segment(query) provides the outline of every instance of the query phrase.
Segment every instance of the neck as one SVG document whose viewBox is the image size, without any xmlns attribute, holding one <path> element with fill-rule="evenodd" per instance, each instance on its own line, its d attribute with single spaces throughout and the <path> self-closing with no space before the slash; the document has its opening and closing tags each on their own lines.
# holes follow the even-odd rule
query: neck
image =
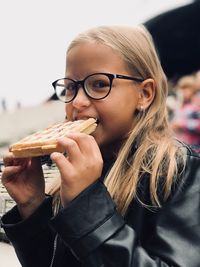
<svg viewBox="0 0 200 267">
<path fill-rule="evenodd" d="M 104 160 L 106 161 L 116 159 L 119 152 L 124 142 L 124 140 L 119 141 L 118 139 L 118 141 L 103 145 L 100 148 L 101 152 Z"/>
</svg>

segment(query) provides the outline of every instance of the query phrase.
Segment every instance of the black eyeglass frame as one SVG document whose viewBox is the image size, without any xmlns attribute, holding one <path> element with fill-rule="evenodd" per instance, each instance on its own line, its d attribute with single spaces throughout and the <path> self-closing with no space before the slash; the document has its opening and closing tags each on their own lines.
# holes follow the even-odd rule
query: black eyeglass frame
<svg viewBox="0 0 200 267">
<path fill-rule="evenodd" d="M 109 95 L 112 88 L 112 83 L 114 79 L 121 79 L 132 80 L 138 82 L 143 82 L 145 79 L 137 77 L 128 76 L 119 74 L 103 73 L 94 73 L 87 76 L 82 80 L 75 80 L 68 78 L 62 78 L 55 80 L 52 84 L 53 87 L 58 99 L 65 103 L 69 103 L 73 101 L 76 97 L 78 93 L 79 87 L 80 84 L 83 89 L 85 94 L 90 98 L 96 100 L 100 100 L 105 98 Z M 89 95 L 86 88 L 85 87 L 85 81 L 90 77 L 94 75 L 104 75 L 108 77 L 110 82 L 110 87 L 108 93 L 104 96 L 100 98 L 96 98 Z M 74 83 L 75 87 L 75 93 L 73 97 L 70 101 L 64 101 L 59 98 L 56 92 L 56 84 L 61 80 L 66 80 L 64 79 L 70 80 Z"/>
</svg>

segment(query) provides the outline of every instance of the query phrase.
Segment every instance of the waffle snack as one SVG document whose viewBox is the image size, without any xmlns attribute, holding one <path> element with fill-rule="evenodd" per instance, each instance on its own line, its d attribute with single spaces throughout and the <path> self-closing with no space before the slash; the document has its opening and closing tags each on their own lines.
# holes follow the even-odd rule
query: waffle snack
<svg viewBox="0 0 200 267">
<path fill-rule="evenodd" d="M 58 123 L 36 132 L 22 139 L 16 143 L 12 144 L 9 149 L 17 159 L 18 158 L 32 157 L 48 155 L 55 151 L 60 152 L 64 152 L 57 142 L 58 138 L 66 136 L 67 133 L 72 132 L 82 132 L 87 134 L 91 134 L 96 128 L 97 124 L 95 118 L 90 118 L 86 120 L 66 121 L 62 123 Z"/>
</svg>

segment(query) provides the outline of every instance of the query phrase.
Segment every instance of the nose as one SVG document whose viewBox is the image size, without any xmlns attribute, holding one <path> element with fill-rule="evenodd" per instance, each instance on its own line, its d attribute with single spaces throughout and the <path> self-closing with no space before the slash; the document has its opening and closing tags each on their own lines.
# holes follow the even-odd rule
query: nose
<svg viewBox="0 0 200 267">
<path fill-rule="evenodd" d="M 75 108 L 79 109 L 84 107 L 88 107 L 90 104 L 90 100 L 89 98 L 85 93 L 82 87 L 79 87 L 78 90 L 77 94 L 72 103 Z"/>
</svg>

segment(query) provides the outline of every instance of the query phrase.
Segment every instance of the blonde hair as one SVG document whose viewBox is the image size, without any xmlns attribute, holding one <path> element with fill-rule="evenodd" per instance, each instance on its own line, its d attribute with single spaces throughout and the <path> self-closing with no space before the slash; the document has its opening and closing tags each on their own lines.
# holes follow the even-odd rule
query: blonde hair
<svg viewBox="0 0 200 267">
<path fill-rule="evenodd" d="M 130 133 L 128 138 L 122 147 L 114 164 L 107 176 L 105 180 L 105 184 L 113 199 L 116 203 L 119 211 L 124 215 L 133 199 L 137 199 L 141 201 L 138 196 L 137 188 L 143 174 L 146 173 L 149 175 L 149 189 L 151 201 L 153 206 L 160 207 L 162 202 L 157 191 L 162 184 L 163 195 L 163 199 L 166 200 L 170 194 L 174 178 L 178 172 L 178 165 L 177 157 L 182 160 L 183 158 L 181 150 L 173 138 L 169 127 L 167 118 L 166 101 L 168 93 L 167 80 L 161 66 L 151 37 L 147 30 L 142 26 L 133 27 L 113 26 L 101 26 L 80 34 L 72 42 L 69 47 L 67 52 L 75 46 L 83 42 L 96 42 L 111 47 L 126 62 L 128 67 L 133 75 L 137 75 L 145 79 L 150 78 L 154 79 L 156 86 L 155 98 L 149 108 L 139 116 L 136 124 Z M 133 148 L 134 143 L 138 147 L 133 155 L 130 152 Z M 164 181 L 160 181 L 160 177 L 164 177 Z M 141 202 L 144 206 L 146 204 Z"/>
</svg>

